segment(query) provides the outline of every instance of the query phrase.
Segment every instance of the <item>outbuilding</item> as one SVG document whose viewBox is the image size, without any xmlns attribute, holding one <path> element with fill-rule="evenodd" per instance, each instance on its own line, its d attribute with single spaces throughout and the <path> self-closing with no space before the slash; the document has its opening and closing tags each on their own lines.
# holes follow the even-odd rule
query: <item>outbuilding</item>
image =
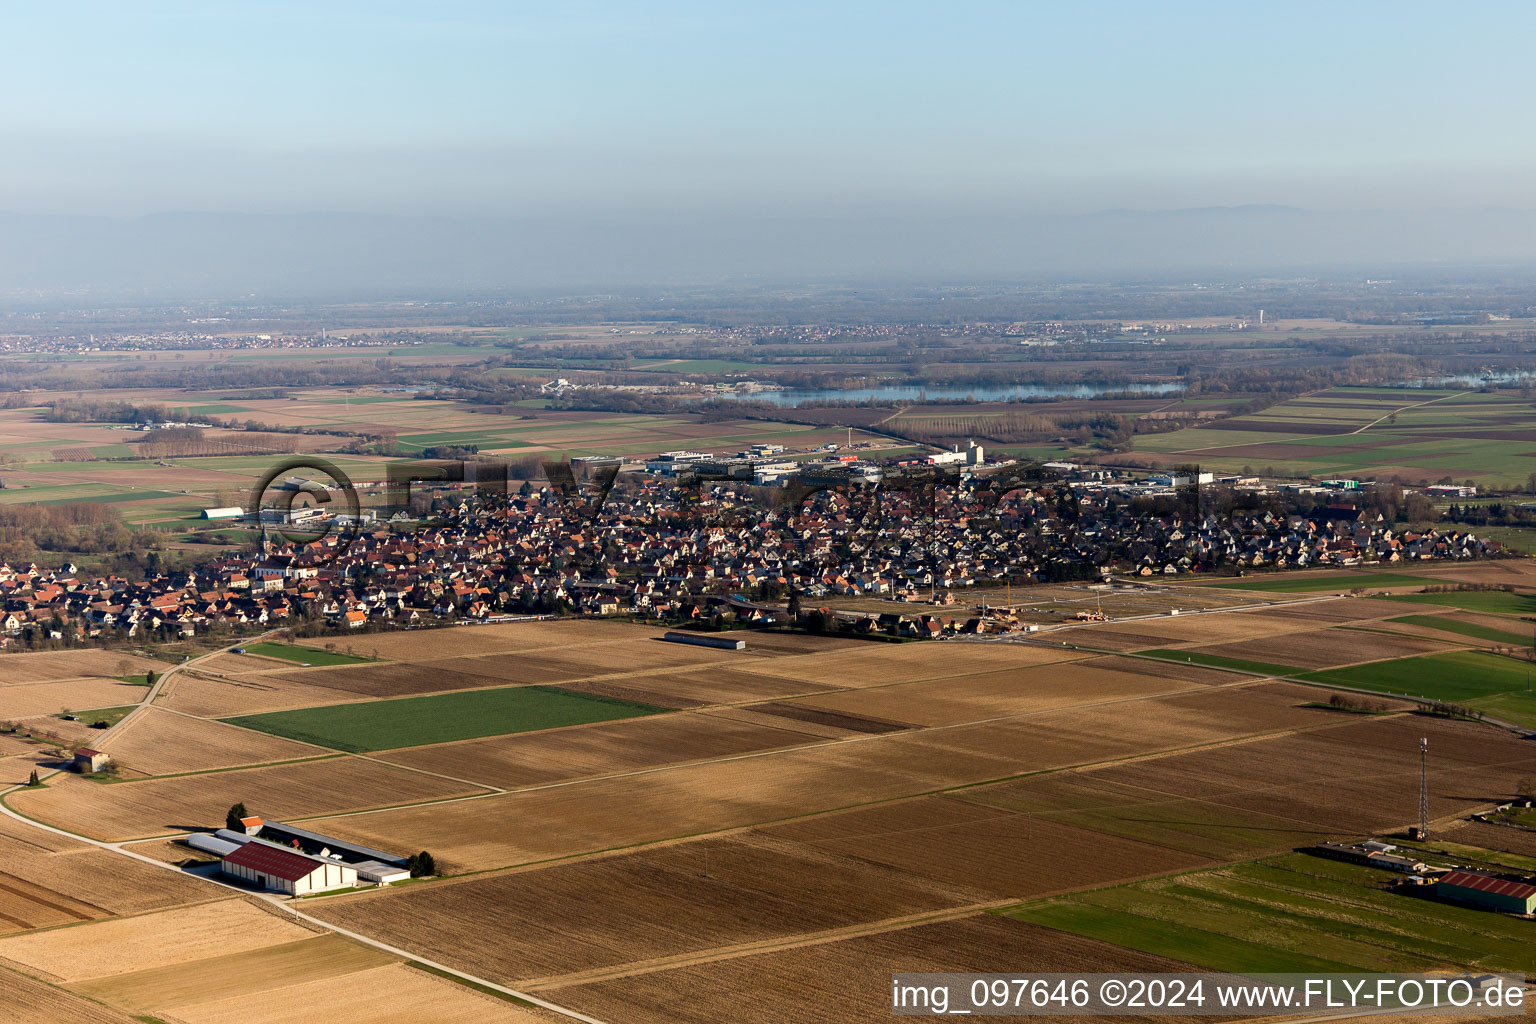
<svg viewBox="0 0 1536 1024">
<path fill-rule="evenodd" d="M 1473 871 L 1455 870 L 1441 876 L 1436 885 L 1436 895 L 1446 899 L 1486 906 L 1512 913 L 1530 915 L 1536 912 L 1536 886 Z"/>
<path fill-rule="evenodd" d="M 732 637 L 713 634 L 690 633 L 674 631 L 665 632 L 663 639 L 668 642 L 681 643 L 730 650 L 745 650 L 747 645 L 744 640 Z"/>
<path fill-rule="evenodd" d="M 102 771 L 107 765 L 109 761 L 108 755 L 100 751 L 88 748 L 79 748 L 74 752 L 73 765 L 76 771 L 83 773 L 94 773 Z"/>
<path fill-rule="evenodd" d="M 222 858 L 222 872 L 243 881 L 296 896 L 355 886 L 357 882 L 357 871 L 349 865 L 325 858 L 315 857 L 289 850 L 258 840 L 252 840 Z"/>
</svg>

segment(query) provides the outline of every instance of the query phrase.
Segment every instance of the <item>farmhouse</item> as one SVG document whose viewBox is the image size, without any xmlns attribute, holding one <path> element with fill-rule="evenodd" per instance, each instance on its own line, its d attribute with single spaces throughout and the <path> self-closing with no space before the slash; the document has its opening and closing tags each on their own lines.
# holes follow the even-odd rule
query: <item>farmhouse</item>
<svg viewBox="0 0 1536 1024">
<path fill-rule="evenodd" d="M 222 871 L 226 874 L 250 883 L 296 896 L 354 886 L 357 882 L 357 870 L 349 865 L 284 849 L 260 840 L 253 840 L 224 855 L 222 859 Z"/>
<path fill-rule="evenodd" d="M 1513 913 L 1528 915 L 1536 913 L 1536 886 L 1471 871 L 1457 870 L 1442 876 L 1436 884 L 1436 896 L 1459 902 L 1476 904 Z"/>
</svg>

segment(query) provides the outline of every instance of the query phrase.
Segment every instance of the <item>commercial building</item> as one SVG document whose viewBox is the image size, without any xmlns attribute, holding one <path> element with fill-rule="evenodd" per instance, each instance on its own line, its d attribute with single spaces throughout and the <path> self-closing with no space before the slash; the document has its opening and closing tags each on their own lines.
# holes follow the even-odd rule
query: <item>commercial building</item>
<svg viewBox="0 0 1536 1024">
<path fill-rule="evenodd" d="M 1449 900 L 1480 905 L 1512 913 L 1530 915 L 1536 912 L 1536 885 L 1517 882 L 1473 871 L 1459 870 L 1449 872 L 1440 878 L 1436 885 L 1436 895 Z"/>
<path fill-rule="evenodd" d="M 684 450 L 678 450 L 661 453 L 645 463 L 646 471 L 664 476 L 675 476 L 680 470 L 693 464 L 710 460 L 714 457 L 709 453 Z"/>
</svg>

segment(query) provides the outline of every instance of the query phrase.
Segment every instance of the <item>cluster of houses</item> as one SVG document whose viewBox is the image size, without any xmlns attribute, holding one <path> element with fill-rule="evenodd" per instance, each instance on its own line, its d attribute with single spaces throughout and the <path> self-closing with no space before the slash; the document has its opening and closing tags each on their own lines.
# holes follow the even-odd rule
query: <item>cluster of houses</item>
<svg viewBox="0 0 1536 1024">
<path fill-rule="evenodd" d="M 443 491 L 429 521 L 366 524 L 360 533 L 334 534 L 309 543 L 265 543 L 261 551 L 230 555 L 203 568 L 140 579 L 84 577 L 74 566 L 0 565 L 0 647 L 112 635 L 144 639 L 299 622 L 328 623 L 340 631 L 434 619 L 487 620 L 500 616 L 558 611 L 680 619 L 707 617 L 726 607 L 735 616 L 764 619 L 793 591 L 807 601 L 866 596 L 947 605 L 962 588 L 991 583 L 1094 579 L 1111 570 L 1150 576 L 1256 568 L 1298 568 L 1482 557 L 1500 552 L 1498 544 L 1459 530 L 1405 530 L 1349 507 L 1306 516 L 1264 511 L 1225 515 L 1135 514 L 1113 489 L 1056 482 L 984 500 L 974 476 L 950 481 L 922 511 L 904 503 L 899 493 L 885 495 L 873 520 L 829 494 L 798 504 L 766 505 L 749 482 L 716 481 L 682 496 L 675 479 L 630 473 L 598 509 L 548 488 L 487 502 Z M 902 627 L 917 635 L 937 635 L 945 626 L 913 619 Z"/>
</svg>

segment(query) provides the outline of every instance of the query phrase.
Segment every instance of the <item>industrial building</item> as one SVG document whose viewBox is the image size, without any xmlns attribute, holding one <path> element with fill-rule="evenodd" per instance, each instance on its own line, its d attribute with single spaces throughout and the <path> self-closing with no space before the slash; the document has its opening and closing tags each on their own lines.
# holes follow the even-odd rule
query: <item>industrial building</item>
<svg viewBox="0 0 1536 1024">
<path fill-rule="evenodd" d="M 1457 870 L 1445 874 L 1436 882 L 1436 895 L 1448 900 L 1479 905 L 1512 913 L 1530 915 L 1536 912 L 1536 885 L 1513 881 L 1473 871 Z"/>
<path fill-rule="evenodd" d="M 333 860 L 310 856 L 257 839 L 253 839 L 222 856 L 221 870 L 226 874 L 252 884 L 297 896 L 356 886 L 359 874 L 352 866 Z"/>
</svg>

